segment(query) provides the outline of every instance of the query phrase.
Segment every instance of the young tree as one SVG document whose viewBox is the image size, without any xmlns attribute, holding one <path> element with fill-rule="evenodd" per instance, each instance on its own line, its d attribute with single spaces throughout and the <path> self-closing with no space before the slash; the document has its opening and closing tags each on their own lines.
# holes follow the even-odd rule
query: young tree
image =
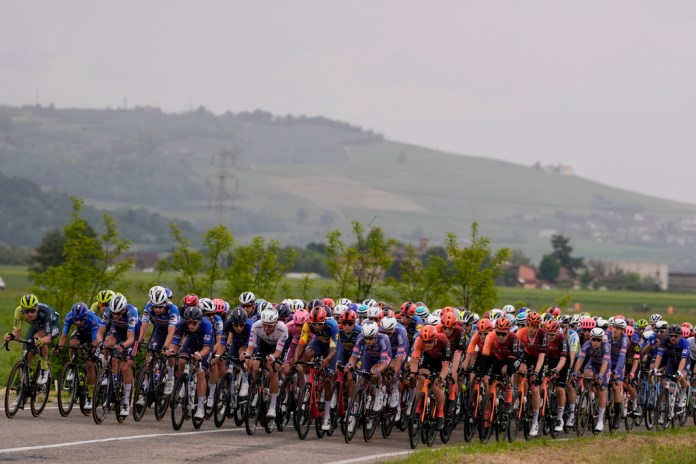
<svg viewBox="0 0 696 464">
<path fill-rule="evenodd" d="M 578 272 L 584 267 L 584 258 L 574 258 L 570 255 L 573 249 L 568 243 L 570 239 L 560 235 L 552 235 L 551 239 L 551 243 L 554 250 L 552 254 L 562 267 L 566 268 L 573 277 L 577 276 Z"/>
<path fill-rule="evenodd" d="M 206 274 L 206 278 L 204 286 L 205 292 L 204 294 L 213 297 L 215 282 L 224 278 L 224 270 L 222 267 L 222 258 L 231 256 L 233 251 L 234 239 L 232 235 L 224 225 L 219 225 L 207 231 L 203 239 L 205 250 L 205 256 L 207 259 Z"/>
<path fill-rule="evenodd" d="M 205 290 L 203 282 L 197 281 L 198 275 L 204 271 L 204 262 L 203 255 L 199 250 L 192 249 L 190 240 L 186 237 L 178 226 L 173 222 L 169 224 L 170 230 L 174 240 L 177 245 L 173 250 L 167 261 L 167 268 L 177 272 L 175 279 L 176 287 L 182 292 L 203 295 Z"/>
<path fill-rule="evenodd" d="M 479 313 L 493 308 L 498 300 L 498 293 L 495 281 L 496 277 L 502 273 L 502 267 L 509 257 L 509 249 L 503 247 L 493 254 L 490 248 L 490 239 L 478 235 L 478 223 L 473 222 L 471 226 L 471 246 L 464 248 L 459 247 L 456 235 L 451 233 L 447 234 L 445 241 L 445 247 L 452 264 L 449 285 L 459 303 L 468 309 Z"/>
<path fill-rule="evenodd" d="M 448 295 L 447 276 L 447 262 L 439 256 L 435 255 L 430 256 L 426 265 L 417 257 L 415 247 L 409 245 L 406 249 L 406 255 L 399 264 L 398 276 L 385 279 L 386 285 L 394 290 L 400 301 L 424 301 L 433 306 L 442 306 L 446 304 Z"/>
<path fill-rule="evenodd" d="M 539 271 L 538 276 L 542 279 L 551 282 L 555 282 L 559 275 L 560 271 L 560 263 L 554 256 L 549 254 L 550 255 L 544 255 L 539 265 Z"/>
</svg>

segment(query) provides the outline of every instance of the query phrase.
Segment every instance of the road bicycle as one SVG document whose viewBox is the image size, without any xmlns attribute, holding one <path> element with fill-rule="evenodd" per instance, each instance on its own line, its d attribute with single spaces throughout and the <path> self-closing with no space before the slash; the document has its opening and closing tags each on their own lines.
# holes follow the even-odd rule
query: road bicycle
<svg viewBox="0 0 696 464">
<path fill-rule="evenodd" d="M 171 420 L 174 430 L 180 430 L 183 424 L 184 420 L 192 419 L 192 423 L 195 429 L 200 429 L 205 417 L 196 418 L 195 413 L 198 406 L 197 396 L 197 372 L 201 367 L 201 360 L 193 361 L 190 355 L 176 355 L 175 359 L 183 358 L 185 362 L 184 368 L 177 378 L 170 398 Z"/>
<path fill-rule="evenodd" d="M 90 346 L 87 344 L 83 344 L 77 347 L 70 347 L 71 353 L 68 361 L 64 364 L 59 377 L 58 383 L 57 400 L 59 412 L 62 417 L 67 417 L 71 412 L 75 404 L 79 402 L 80 411 L 86 416 L 90 414 L 90 410 L 84 409 L 89 395 L 89 387 L 86 382 L 87 375 L 85 362 L 90 356 Z"/>
<path fill-rule="evenodd" d="M 141 421 L 148 407 L 154 406 L 154 410 L 155 416 L 158 421 L 163 419 L 169 406 L 170 399 L 169 396 L 164 394 L 168 369 L 167 360 L 168 358 L 158 350 L 148 348 L 146 358 L 137 379 L 134 390 L 133 418 L 137 422 Z"/>
<path fill-rule="evenodd" d="M 419 373 L 410 374 L 417 376 L 422 377 L 422 387 L 416 394 L 416 399 L 409 418 L 408 431 L 410 447 L 414 450 L 420 441 L 429 446 L 433 445 L 435 436 L 437 419 L 436 414 L 436 401 L 433 389 L 433 383 L 439 377 L 439 373 Z"/>
<path fill-rule="evenodd" d="M 226 371 L 217 384 L 213 409 L 213 419 L 216 427 L 220 428 L 224 423 L 227 418 L 234 418 L 235 425 L 240 426 L 246 419 L 246 403 L 247 397 L 239 398 L 239 392 L 241 387 L 242 377 L 242 368 L 244 364 L 239 358 L 224 354 L 219 357 L 226 365 Z"/>
<path fill-rule="evenodd" d="M 312 420 L 315 420 L 315 428 L 317 437 L 322 438 L 326 432 L 322 429 L 323 415 L 324 417 L 323 401 L 324 391 L 323 384 L 323 380 L 326 373 L 325 369 L 321 367 L 320 361 L 297 361 L 297 365 L 305 365 L 309 366 L 309 379 L 304 385 L 299 395 L 295 413 L 295 423 L 298 436 L 303 441 L 307 436 Z"/>
<path fill-rule="evenodd" d="M 48 379 L 46 383 L 41 385 L 36 384 L 41 369 L 35 368 L 33 374 L 29 360 L 29 353 L 39 353 L 39 349 L 35 345 L 33 340 L 12 339 L 2 344 L 6 351 L 9 351 L 9 342 L 13 341 L 23 343 L 22 359 L 16 362 L 11 371 L 7 383 L 5 393 L 5 413 L 8 418 L 13 418 L 19 409 L 24 409 L 27 401 L 29 401 L 32 415 L 37 418 L 43 411 L 47 403 L 50 392 L 51 384 L 50 364 L 48 371 Z M 35 356 L 37 365 L 39 363 L 38 356 Z"/>
<path fill-rule="evenodd" d="M 102 424 L 108 413 L 114 408 L 117 420 L 120 424 L 125 421 L 126 417 L 121 415 L 123 404 L 126 400 L 130 402 L 130 398 L 126 399 L 124 394 L 122 365 L 124 353 L 112 347 L 106 361 L 97 374 L 94 395 L 92 415 L 96 424 Z M 112 360 L 115 360 L 118 366 L 116 374 L 112 374 Z"/>
</svg>

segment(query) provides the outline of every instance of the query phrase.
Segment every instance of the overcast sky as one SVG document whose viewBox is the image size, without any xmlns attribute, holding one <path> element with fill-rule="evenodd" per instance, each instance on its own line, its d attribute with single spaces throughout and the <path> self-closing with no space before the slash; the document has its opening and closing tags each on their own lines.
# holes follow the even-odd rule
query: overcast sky
<svg viewBox="0 0 696 464">
<path fill-rule="evenodd" d="M 95 108 L 152 105 L 173 113 L 203 106 L 216 113 L 261 109 L 277 114 L 320 115 L 373 129 L 391 139 L 454 152 L 530 164 L 571 164 L 576 174 L 618 187 L 696 204 L 696 2 L 518 1 L 245 1 L 1 1 L 0 10 L 0 104 L 35 104 Z"/>
</svg>

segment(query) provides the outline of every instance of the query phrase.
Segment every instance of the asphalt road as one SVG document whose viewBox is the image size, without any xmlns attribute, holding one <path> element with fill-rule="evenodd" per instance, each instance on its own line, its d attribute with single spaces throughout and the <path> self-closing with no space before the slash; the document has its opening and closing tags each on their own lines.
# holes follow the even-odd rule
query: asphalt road
<svg viewBox="0 0 696 464">
<path fill-rule="evenodd" d="M 368 444 L 364 441 L 360 430 L 350 444 L 346 444 L 339 431 L 331 437 L 317 438 L 312 425 L 306 441 L 300 440 L 292 427 L 280 432 L 267 433 L 260 426 L 253 436 L 248 436 L 243 428 L 235 427 L 233 421 L 226 421 L 222 428 L 216 429 L 212 421 L 206 421 L 198 432 L 188 420 L 179 432 L 173 430 L 168 412 L 162 422 L 155 419 L 151 409 L 138 424 L 130 417 L 122 424 L 118 423 L 112 411 L 102 425 L 95 425 L 91 416 L 85 417 L 76 408 L 68 418 L 61 417 L 57 409 L 49 405 L 40 417 L 33 418 L 28 408 L 18 412 L 14 419 L 7 419 L 0 411 L 0 462 L 100 462 L 107 459 L 112 462 L 169 462 L 176 461 L 199 462 L 233 461 L 241 464 L 246 463 L 285 462 L 297 464 L 322 464 L 344 462 L 376 462 L 392 456 L 405 455 L 410 451 L 407 433 L 395 429 L 389 439 L 383 439 L 379 430 Z M 463 443 L 461 423 L 449 443 Z M 558 438 L 575 437 L 574 433 L 569 435 L 563 434 Z"/>
</svg>

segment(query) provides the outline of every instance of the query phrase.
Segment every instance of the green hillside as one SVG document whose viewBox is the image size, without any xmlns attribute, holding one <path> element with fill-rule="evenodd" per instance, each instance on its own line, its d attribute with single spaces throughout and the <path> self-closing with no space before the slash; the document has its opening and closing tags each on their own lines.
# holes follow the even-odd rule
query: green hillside
<svg viewBox="0 0 696 464">
<path fill-rule="evenodd" d="M 9 174 L 30 178 L 44 186 L 80 196 L 94 206 L 105 208 L 140 206 L 167 216 L 188 220 L 199 228 L 211 227 L 221 217 L 240 240 L 260 233 L 295 245 L 324 239 L 327 230 L 347 227 L 352 219 L 379 224 L 392 236 L 412 243 L 423 237 L 439 244 L 448 230 L 465 238 L 472 220 L 481 223 L 481 233 L 492 238 L 494 246 L 519 248 L 536 260 L 550 250 L 549 237 L 553 232 L 571 236 L 575 254 L 588 258 L 667 262 L 672 270 L 695 270 L 696 206 L 651 197 L 602 185 L 582 178 L 552 174 L 543 169 L 489 159 L 445 153 L 390 141 L 373 132 L 324 118 L 278 117 L 262 112 L 216 115 L 201 109 L 183 114 L 166 114 L 151 108 L 127 110 L 64 110 L 34 107 L 0 107 L 0 167 Z M 224 149 L 231 154 L 225 157 L 217 156 Z"/>
</svg>

